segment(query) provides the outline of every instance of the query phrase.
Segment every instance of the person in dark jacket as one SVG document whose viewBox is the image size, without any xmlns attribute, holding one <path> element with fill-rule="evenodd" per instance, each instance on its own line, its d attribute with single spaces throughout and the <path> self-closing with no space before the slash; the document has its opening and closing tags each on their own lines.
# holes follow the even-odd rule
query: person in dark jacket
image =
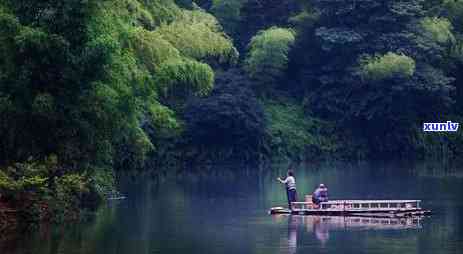
<svg viewBox="0 0 463 254">
<path fill-rule="evenodd" d="M 290 168 L 287 173 L 287 177 L 284 180 L 279 177 L 276 179 L 280 182 L 286 185 L 286 189 L 288 201 L 288 205 L 289 209 L 292 209 L 292 205 L 291 204 L 292 202 L 296 202 L 297 198 L 296 185 L 296 183 L 293 171 Z"/>
<path fill-rule="evenodd" d="M 324 184 L 320 184 L 319 186 L 314 192 L 312 198 L 313 196 L 313 203 L 317 204 L 318 205 L 322 202 L 327 202 L 328 200 L 328 189 Z"/>
</svg>

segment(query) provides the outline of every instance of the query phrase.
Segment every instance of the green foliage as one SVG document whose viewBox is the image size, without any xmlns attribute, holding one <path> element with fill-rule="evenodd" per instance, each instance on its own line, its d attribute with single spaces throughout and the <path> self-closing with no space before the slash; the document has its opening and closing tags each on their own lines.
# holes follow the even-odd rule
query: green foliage
<svg viewBox="0 0 463 254">
<path fill-rule="evenodd" d="M 319 13 L 313 10 L 304 10 L 299 13 L 291 17 L 290 16 L 289 22 L 300 29 L 308 29 L 314 26 L 317 21 L 318 21 L 320 17 Z"/>
<path fill-rule="evenodd" d="M 450 50 L 450 57 L 452 58 L 458 62 L 463 63 L 463 41 L 461 40 L 457 40 L 452 46 Z"/>
<path fill-rule="evenodd" d="M 415 126 L 413 135 L 412 135 L 414 147 L 416 149 L 418 156 L 425 158 L 431 158 L 437 160 L 451 160 L 457 157 L 463 153 L 463 134 L 460 130 L 455 133 L 431 133 L 422 131 L 422 126 Z M 458 115 L 447 116 L 446 120 L 447 119 L 453 119 L 452 121 L 461 123 L 463 119 Z"/>
<path fill-rule="evenodd" d="M 82 195 L 89 192 L 89 184 L 87 176 L 77 173 L 62 173 L 66 171 L 58 166 L 58 160 L 56 156 L 52 155 L 43 160 L 29 160 L 23 163 L 17 163 L 9 167 L 0 169 L 0 190 L 3 199 L 14 205 L 25 216 L 33 216 L 36 218 L 28 218 L 33 220 L 44 219 L 44 216 L 52 216 L 48 219 L 60 220 L 71 219 L 63 214 L 76 214 L 80 205 Z"/>
<path fill-rule="evenodd" d="M 181 9 L 177 6 L 173 0 L 151 0 L 147 1 L 141 0 L 122 0 L 118 1 L 111 0 L 107 1 L 94 1 L 94 7 L 98 9 L 98 15 L 93 17 L 97 19 L 104 18 L 113 22 L 105 24 L 110 26 L 108 27 L 118 26 L 122 28 L 129 26 L 140 26 L 148 30 L 152 30 L 161 24 L 171 22 L 177 18 L 181 13 Z"/>
<path fill-rule="evenodd" d="M 240 25 L 239 34 L 237 34 L 235 40 L 241 50 L 245 50 L 251 39 L 253 37 L 260 31 L 273 27 L 287 27 L 289 18 L 294 15 L 299 11 L 301 5 L 310 4 L 309 1 L 289 0 L 244 0 L 240 9 Z"/>
<path fill-rule="evenodd" d="M 94 169 L 89 181 L 91 184 L 90 188 L 94 188 L 99 197 L 102 198 L 106 197 L 106 195 L 116 189 L 115 175 L 113 170 L 112 169 L 102 168 L 97 168 L 95 169 Z"/>
<path fill-rule="evenodd" d="M 191 11 L 183 10 L 181 17 L 169 24 L 163 24 L 155 31 L 160 34 L 164 39 L 168 41 L 185 56 L 199 60 L 216 60 L 220 63 L 235 63 L 238 57 L 238 54 L 231 41 L 221 30 L 221 29 L 215 18 L 211 15 L 202 11 Z"/>
<path fill-rule="evenodd" d="M 10 35 L 17 35 L 21 28 L 21 26 L 17 18 L 13 15 L 5 10 L 0 9 L 0 43 L 3 47 L 0 47 L 0 64 L 5 67 L 0 70 L 0 78 L 11 70 L 13 66 L 6 63 L 11 63 L 12 57 L 11 51 L 15 49 L 14 46 L 14 38 Z"/>
<path fill-rule="evenodd" d="M 37 94 L 35 98 L 34 99 L 32 106 L 33 107 L 33 111 L 39 114 L 46 116 L 52 116 L 55 110 L 54 107 L 54 99 L 51 95 L 47 93 L 42 93 L 44 94 Z"/>
<path fill-rule="evenodd" d="M 192 60 L 186 59 L 178 59 L 174 60 L 168 61 L 161 66 L 156 76 L 156 83 L 160 85 L 162 93 L 165 97 L 169 97 L 169 95 L 175 94 L 179 96 L 187 96 L 190 94 L 194 94 L 200 96 L 205 96 L 210 92 L 213 86 L 214 78 L 214 72 L 209 65 Z"/>
<path fill-rule="evenodd" d="M 10 110 L 12 106 L 11 101 L 8 96 L 2 96 L 4 95 L 0 94 L 0 113 L 6 115 L 6 112 L 10 111 Z"/>
<path fill-rule="evenodd" d="M 463 31 L 463 1 L 461 0 L 444 0 L 442 6 L 444 9 L 447 15 L 446 15 L 450 20 L 453 26 L 459 31 Z"/>
<path fill-rule="evenodd" d="M 0 192 L 8 198 L 13 196 L 17 196 L 18 194 L 26 191 L 41 192 L 45 191 L 45 182 L 47 179 L 43 177 L 35 175 L 23 176 L 16 180 L 9 176 L 6 171 L 12 171 L 16 170 L 12 168 L 8 168 L 8 169 L 4 171 L 0 171 Z"/>
<path fill-rule="evenodd" d="M 129 48 L 134 51 L 137 60 L 140 64 L 145 66 L 151 73 L 155 72 L 163 62 L 173 58 L 180 58 L 180 52 L 172 44 L 165 40 L 157 33 L 153 32 L 141 28 L 137 28 L 131 31 L 129 31 L 130 35 L 127 41 Z"/>
<path fill-rule="evenodd" d="M 214 75 L 212 69 L 207 65 L 188 58 L 224 61 L 235 61 L 237 55 L 230 41 L 221 31 L 216 19 L 211 15 L 199 10 L 181 10 L 173 5 L 166 4 L 161 7 L 157 3 L 172 1 L 152 1 L 138 5 L 136 0 L 128 6 L 115 1 L 108 1 L 99 5 L 97 13 L 90 22 L 89 32 L 94 41 L 91 45 L 103 52 L 107 52 L 108 64 L 103 71 L 102 79 L 95 83 L 95 92 L 90 104 L 91 112 L 97 113 L 100 118 L 99 122 L 109 126 L 119 122 L 122 126 L 116 128 L 123 130 L 115 141 L 117 149 L 104 149 L 108 151 L 115 150 L 117 168 L 127 169 L 132 166 L 141 168 L 147 153 L 152 151 L 157 140 L 149 140 L 148 135 L 152 138 L 161 138 L 178 134 L 181 129 L 175 114 L 170 108 L 163 105 L 158 101 L 158 93 L 162 96 L 163 104 L 175 105 L 190 95 L 206 95 L 212 88 Z M 161 14 L 162 20 L 155 21 L 155 27 L 145 26 L 141 27 L 133 19 L 135 13 L 145 10 L 155 19 L 163 8 L 172 8 L 168 15 Z M 103 106 L 102 110 L 96 109 Z M 109 137 L 107 133 L 102 135 Z"/>
<path fill-rule="evenodd" d="M 185 121 L 186 129 L 185 135 L 190 149 L 186 149 L 184 144 L 181 149 L 185 149 L 191 159 L 198 162 L 207 162 L 233 160 L 241 161 L 256 160 L 266 153 L 263 146 L 265 133 L 264 132 L 266 123 L 263 111 L 262 106 L 248 86 L 249 80 L 242 73 L 232 69 L 226 72 L 220 73 L 217 77 L 216 86 L 212 92 L 208 97 L 189 100 L 183 116 Z"/>
<path fill-rule="evenodd" d="M 319 157 L 326 154 L 334 152 L 337 148 L 336 141 L 332 132 L 333 128 L 328 123 L 315 118 L 306 116 L 304 112 L 303 107 L 296 102 L 284 101 L 286 102 L 268 101 L 264 102 L 265 115 L 269 122 L 267 130 L 269 138 L 270 150 L 274 156 L 286 158 L 299 159 Z"/>
<path fill-rule="evenodd" d="M 182 131 L 182 127 L 177 118 L 175 112 L 171 109 L 158 103 L 148 108 L 148 112 L 150 123 L 150 127 L 151 125 L 155 133 L 150 133 L 150 136 L 163 137 L 170 137 L 179 135 Z"/>
<path fill-rule="evenodd" d="M 62 221 L 66 219 L 76 219 L 74 218 L 70 218 L 69 214 L 78 214 L 79 209 L 82 196 L 90 191 L 89 187 L 88 180 L 85 176 L 75 173 L 69 173 L 58 178 L 54 180 L 55 188 L 55 194 L 52 200 L 50 200 L 52 212 L 55 216 L 54 220 Z"/>
<path fill-rule="evenodd" d="M 142 169 L 149 153 L 162 147 L 166 139 L 180 135 L 182 127 L 174 108 L 169 107 L 172 101 L 183 100 L 190 96 L 204 96 L 211 91 L 214 81 L 214 73 L 211 67 L 199 60 L 228 64 L 236 62 L 238 55 L 230 39 L 222 32 L 221 27 L 213 16 L 199 9 L 185 10 L 178 7 L 174 0 L 130 0 L 82 1 L 78 0 L 58 1 L 7 0 L 0 2 L 0 133 L 0 165 L 16 165 L 0 171 L 0 189 L 19 204 L 23 194 L 32 197 L 28 205 L 41 209 L 44 203 L 48 204 L 51 212 L 64 217 L 77 215 L 62 210 L 78 210 L 84 199 L 94 192 L 103 193 L 115 188 L 113 169 L 125 170 Z M 30 157 L 44 158 L 54 153 L 61 159 L 52 164 L 40 160 L 14 164 Z"/>
<path fill-rule="evenodd" d="M 302 154 L 305 150 L 306 146 L 308 146 L 314 138 L 309 132 L 311 124 L 304 115 L 303 108 L 294 104 L 285 104 L 274 102 L 267 102 L 265 105 L 265 112 L 270 124 L 268 130 L 271 140 L 272 151 L 276 151 L 278 153 L 287 155 L 298 154 Z"/>
<path fill-rule="evenodd" d="M 420 21 L 420 25 L 424 32 L 426 36 L 440 44 L 452 43 L 455 39 L 452 30 L 452 25 L 449 20 L 444 18 L 434 17 L 426 17 Z"/>
<path fill-rule="evenodd" d="M 238 34 L 239 25 L 241 20 L 241 9 L 244 0 L 213 0 L 212 2 L 211 11 L 217 18 L 220 22 L 226 32 L 232 35 Z"/>
<path fill-rule="evenodd" d="M 283 28 L 273 27 L 266 30 L 261 31 L 256 35 L 254 36 L 249 44 L 249 51 L 245 63 L 245 68 L 251 77 L 262 82 L 273 82 L 280 78 L 286 70 L 288 62 L 288 53 L 295 40 L 295 34 L 292 30 Z"/>
<path fill-rule="evenodd" d="M 352 139 L 367 151 L 366 156 L 399 156 L 413 150 L 411 135 L 414 123 L 449 110 L 454 87 L 450 73 L 445 69 L 449 62 L 448 55 L 452 38 L 452 30 L 450 24 L 443 18 L 426 17 L 426 11 L 421 0 L 394 1 L 388 0 L 356 1 L 354 9 L 351 1 L 329 1 L 315 0 L 310 2 L 320 16 L 314 26 L 299 26 L 299 38 L 291 56 L 292 76 L 297 78 L 291 82 L 294 96 L 303 96 L 308 111 L 316 117 L 335 122 L 337 127 L 345 133 L 351 133 L 354 138 L 343 139 L 347 147 Z M 442 15 L 434 12 L 436 16 Z"/>
<path fill-rule="evenodd" d="M 398 54 L 391 52 L 384 55 L 372 57 L 367 57 L 361 60 L 361 74 L 364 79 L 372 81 L 376 81 L 398 77 L 401 78 L 406 78 L 410 77 L 414 74 L 415 70 L 415 62 L 412 58 L 407 56 L 403 54 Z"/>
<path fill-rule="evenodd" d="M 24 163 L 17 163 L 12 166 L 0 169 L 0 192 L 8 199 L 19 201 L 22 195 L 26 193 L 37 193 L 43 195 L 45 194 L 47 187 L 47 183 L 49 172 L 56 169 L 57 160 L 55 156 L 52 156 L 43 161 L 36 161 L 30 160 Z"/>
</svg>

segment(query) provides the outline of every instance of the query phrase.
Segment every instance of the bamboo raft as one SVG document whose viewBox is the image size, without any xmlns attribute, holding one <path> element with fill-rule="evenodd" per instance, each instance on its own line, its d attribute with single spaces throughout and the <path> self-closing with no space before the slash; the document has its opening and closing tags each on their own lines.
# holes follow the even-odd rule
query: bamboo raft
<svg viewBox="0 0 463 254">
<path fill-rule="evenodd" d="M 339 216 L 379 217 L 383 218 L 421 216 L 430 215 L 431 211 L 423 209 L 420 205 L 421 200 L 335 200 L 321 203 L 317 205 L 313 203 L 306 196 L 306 202 L 292 202 L 292 209 L 281 207 L 274 207 L 270 209 L 269 214 L 282 214 L 305 215 L 316 215 Z"/>
</svg>

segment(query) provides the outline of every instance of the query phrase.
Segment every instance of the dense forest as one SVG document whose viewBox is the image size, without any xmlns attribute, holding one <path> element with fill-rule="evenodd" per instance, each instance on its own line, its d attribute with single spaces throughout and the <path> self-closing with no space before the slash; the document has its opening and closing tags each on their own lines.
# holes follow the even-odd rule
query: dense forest
<svg viewBox="0 0 463 254">
<path fill-rule="evenodd" d="M 252 162 L 278 159 L 305 160 L 328 158 L 351 160 L 378 158 L 455 158 L 463 153 L 463 136 L 460 132 L 448 134 L 422 133 L 422 122 L 458 122 L 463 119 L 463 0 L 197 0 L 0 0 L 0 203 L 27 212 L 30 220 L 78 217 L 76 207 L 92 206 L 114 188 L 116 172 L 158 171 L 195 164 L 229 161 Z"/>
</svg>

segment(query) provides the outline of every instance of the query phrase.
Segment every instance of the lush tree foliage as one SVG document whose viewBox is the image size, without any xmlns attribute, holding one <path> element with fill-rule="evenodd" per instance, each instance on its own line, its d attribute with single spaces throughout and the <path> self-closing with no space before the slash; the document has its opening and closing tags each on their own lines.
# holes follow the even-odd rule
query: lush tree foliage
<svg viewBox="0 0 463 254">
<path fill-rule="evenodd" d="M 298 8 L 297 0 L 268 0 L 264 1 L 256 0 L 247 0 L 242 3 L 241 14 L 240 31 L 236 41 L 241 48 L 245 48 L 248 44 L 251 38 L 261 30 L 264 30 L 273 26 L 283 26 L 288 24 L 288 19 L 295 13 Z"/>
<path fill-rule="evenodd" d="M 231 70 L 225 73 L 221 73 L 217 79 L 215 88 L 209 97 L 191 100 L 184 115 L 187 131 L 186 136 L 194 147 L 194 154 L 204 160 L 210 160 L 217 159 L 221 160 L 228 159 L 255 160 L 260 154 L 264 154 L 263 147 L 265 126 L 265 119 L 262 107 L 249 87 L 250 81 L 241 73 L 234 70 Z"/>
<path fill-rule="evenodd" d="M 293 160 L 301 160 L 307 158 L 318 158 L 330 153 L 335 154 L 339 148 L 336 141 L 337 137 L 329 134 L 333 132 L 333 124 L 322 120 L 306 116 L 302 105 L 293 101 L 283 97 L 276 101 L 268 100 L 264 102 L 265 114 L 268 122 L 267 133 L 269 137 L 266 144 L 268 146 L 267 150 L 270 151 L 271 157 L 278 158 L 287 158 Z"/>
<path fill-rule="evenodd" d="M 241 27 L 239 26 L 241 21 L 241 9 L 243 4 L 246 0 L 213 0 L 212 5 L 210 10 L 217 18 L 223 26 L 225 31 L 232 36 L 237 37 L 240 31 Z"/>
<path fill-rule="evenodd" d="M 420 21 L 420 25 L 426 37 L 427 36 L 432 40 L 438 43 L 443 44 L 452 43 L 455 39 L 452 30 L 452 24 L 448 20 L 444 18 L 432 17 L 425 17 Z"/>
<path fill-rule="evenodd" d="M 362 59 L 361 74 L 363 78 L 369 81 L 378 81 L 386 79 L 401 78 L 407 78 L 412 77 L 415 71 L 415 61 L 411 58 L 405 55 L 401 54 L 397 54 L 390 52 L 382 56 L 378 56 L 372 57 L 368 56 Z"/>
<path fill-rule="evenodd" d="M 276 81 L 281 78 L 286 70 L 288 62 L 288 53 L 295 40 L 295 36 L 292 30 L 281 28 L 274 27 L 261 31 L 251 39 L 248 47 L 249 51 L 248 55 L 245 61 L 245 68 L 248 72 L 251 78 L 258 80 L 261 83 L 271 83 Z"/>
<path fill-rule="evenodd" d="M 452 100 L 451 94 L 454 88 L 451 84 L 452 78 L 448 77 L 443 70 L 453 38 L 451 25 L 443 18 L 427 17 L 421 1 L 313 1 L 313 6 L 320 15 L 316 24 L 308 27 L 306 33 L 311 39 L 299 40 L 305 46 L 297 45 L 296 50 L 306 49 L 295 61 L 300 71 L 297 75 L 306 86 L 306 105 L 309 110 L 321 117 L 335 120 L 346 128 L 358 128 L 363 130 L 357 134 L 359 139 L 365 138 L 371 145 L 372 150 L 378 150 L 383 153 L 397 153 L 406 149 L 413 149 L 409 132 L 413 125 L 435 116 L 439 112 L 447 112 Z M 418 105 L 429 105 L 424 107 Z"/>
<path fill-rule="evenodd" d="M 162 37 L 171 43 L 184 55 L 199 60 L 216 60 L 220 63 L 234 63 L 238 56 L 238 54 L 231 41 L 222 32 L 218 23 L 214 16 L 203 11 L 190 11 L 184 10 L 179 18 L 170 24 L 164 24 L 157 28 L 156 32 L 160 33 Z"/>
<path fill-rule="evenodd" d="M 463 42 L 462 38 L 463 32 L 463 1 L 459 0 L 443 0 L 440 6 L 438 14 L 442 15 L 452 22 L 450 23 L 454 28 L 455 37 L 456 41 L 451 51 L 451 56 L 452 60 L 448 67 L 448 71 L 457 79 L 455 83 L 457 90 L 457 95 L 456 99 L 457 103 L 456 112 L 462 112 L 463 106 L 463 89 L 462 82 L 463 78 L 462 74 L 463 64 L 463 50 Z"/>
<path fill-rule="evenodd" d="M 60 180 L 64 189 L 50 188 L 54 195 L 73 192 L 69 187 L 77 181 L 90 190 L 94 190 L 96 182 L 90 178 L 112 169 L 125 170 L 142 169 L 149 153 L 155 155 L 165 137 L 180 136 L 181 124 L 175 108 L 168 108 L 174 102 L 185 100 L 190 96 L 205 96 L 213 89 L 214 73 L 208 63 L 230 65 L 236 61 L 237 53 L 230 40 L 223 32 L 213 16 L 197 9 L 188 10 L 180 8 L 172 0 L 159 0 L 145 1 L 132 0 L 82 1 L 78 0 L 58 1 L 7 0 L 0 2 L 0 149 L 0 163 L 2 170 L 4 186 L 16 186 L 17 180 L 4 166 L 28 160 L 39 161 L 51 155 L 56 157 L 56 168 L 63 169 L 63 175 L 71 174 Z M 49 172 L 45 170 L 40 176 L 46 177 Z M 44 169 L 50 165 L 42 163 Z"/>
<path fill-rule="evenodd" d="M 181 99 L 185 100 L 190 95 L 205 96 L 212 90 L 214 79 L 214 72 L 209 65 L 192 60 L 184 59 L 165 61 L 156 74 L 155 79 L 156 83 L 160 86 L 161 93 L 164 100 L 176 100 Z"/>
</svg>

